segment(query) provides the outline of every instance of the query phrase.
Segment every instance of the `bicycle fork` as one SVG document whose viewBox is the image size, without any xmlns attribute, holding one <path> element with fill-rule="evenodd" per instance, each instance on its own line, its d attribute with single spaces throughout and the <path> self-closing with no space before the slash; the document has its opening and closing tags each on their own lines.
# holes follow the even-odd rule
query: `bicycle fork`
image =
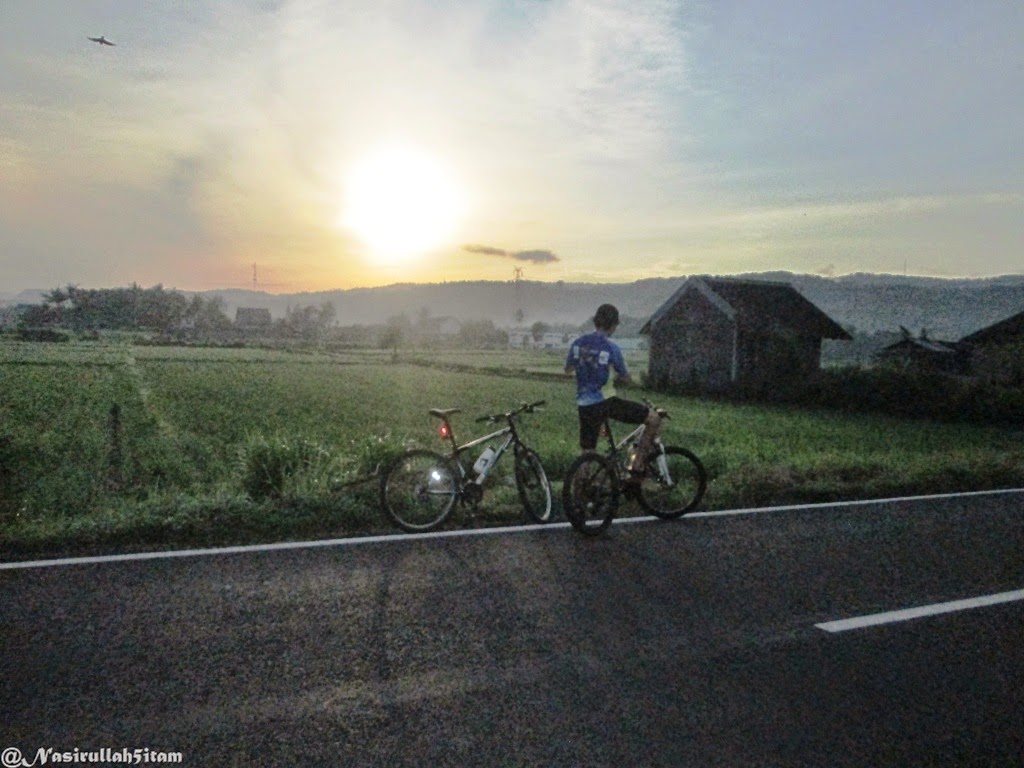
<svg viewBox="0 0 1024 768">
<path fill-rule="evenodd" d="M 658 474 L 665 487 L 671 487 L 675 484 L 670 475 L 668 465 L 667 459 L 663 444 L 659 437 L 655 441 L 656 452 L 655 463 Z"/>
</svg>

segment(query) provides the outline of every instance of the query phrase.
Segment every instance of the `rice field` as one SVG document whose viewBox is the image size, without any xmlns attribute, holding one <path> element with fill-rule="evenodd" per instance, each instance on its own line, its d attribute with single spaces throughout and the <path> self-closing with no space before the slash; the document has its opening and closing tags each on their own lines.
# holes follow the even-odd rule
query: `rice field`
<svg viewBox="0 0 1024 768">
<path fill-rule="evenodd" d="M 346 351 L 337 353 L 239 348 L 146 347 L 123 342 L 0 343 L 0 553 L 148 547 L 169 543 L 224 543 L 389 529 L 377 508 L 373 482 L 360 484 L 384 458 L 408 444 L 440 447 L 429 407 L 459 407 L 454 426 L 460 439 L 482 434 L 476 416 L 510 409 L 522 401 L 547 400 L 545 411 L 523 417 L 523 436 L 538 452 L 555 486 L 578 450 L 572 380 L 560 375 L 563 356 L 559 351 L 431 352 Z M 658 396 L 653 398 L 672 413 L 665 442 L 689 446 L 703 458 L 712 479 L 704 508 L 726 508 L 1024 485 L 1024 444 L 1018 430 Z M 507 477 L 498 477 L 474 524 L 523 520 Z M 277 485 L 259 485 L 269 461 L 276 462 Z M 645 362 L 639 357 L 630 361 L 638 375 Z"/>
</svg>

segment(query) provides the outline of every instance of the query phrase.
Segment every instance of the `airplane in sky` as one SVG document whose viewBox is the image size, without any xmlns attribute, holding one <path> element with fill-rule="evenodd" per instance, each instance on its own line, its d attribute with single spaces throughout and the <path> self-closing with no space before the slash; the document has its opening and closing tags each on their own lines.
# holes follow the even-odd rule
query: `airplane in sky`
<svg viewBox="0 0 1024 768">
<path fill-rule="evenodd" d="M 88 37 L 87 39 L 94 42 L 104 45 L 111 46 L 115 46 L 116 44 L 109 41 L 103 36 L 98 37 Z"/>
</svg>

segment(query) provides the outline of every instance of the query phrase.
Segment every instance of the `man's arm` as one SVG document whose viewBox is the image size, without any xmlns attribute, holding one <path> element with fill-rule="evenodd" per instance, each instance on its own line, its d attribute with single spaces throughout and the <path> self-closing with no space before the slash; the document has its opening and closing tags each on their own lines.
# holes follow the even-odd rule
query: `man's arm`
<svg viewBox="0 0 1024 768">
<path fill-rule="evenodd" d="M 631 374 L 626 364 L 620 348 L 616 345 L 614 349 L 614 353 L 612 363 L 613 370 L 616 376 L 615 380 L 616 386 L 620 385 L 631 385 L 633 381 Z"/>
</svg>

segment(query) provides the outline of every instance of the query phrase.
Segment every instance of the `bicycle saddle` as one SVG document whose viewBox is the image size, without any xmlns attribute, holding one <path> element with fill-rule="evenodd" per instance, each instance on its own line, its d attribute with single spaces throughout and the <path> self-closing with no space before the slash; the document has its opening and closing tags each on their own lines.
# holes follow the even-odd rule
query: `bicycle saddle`
<svg viewBox="0 0 1024 768">
<path fill-rule="evenodd" d="M 461 409 L 457 408 L 441 409 L 434 408 L 429 410 L 430 415 L 440 418 L 444 418 L 452 414 L 461 412 Z"/>
</svg>

